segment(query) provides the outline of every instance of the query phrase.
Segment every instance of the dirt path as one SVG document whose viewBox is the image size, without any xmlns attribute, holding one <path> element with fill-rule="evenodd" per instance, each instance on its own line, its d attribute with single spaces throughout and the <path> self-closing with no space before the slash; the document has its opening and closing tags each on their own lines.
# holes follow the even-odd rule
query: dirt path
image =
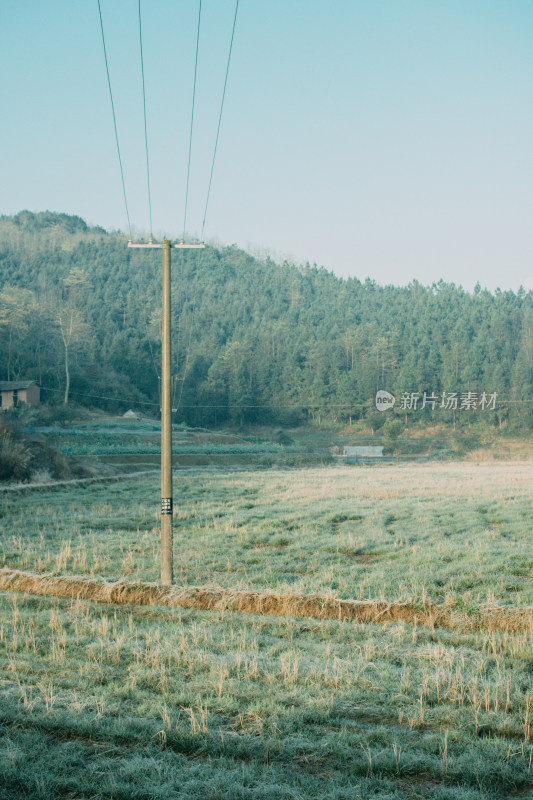
<svg viewBox="0 0 533 800">
<path fill-rule="evenodd" d="M 82 486 L 97 483 L 110 483 L 132 479 L 139 479 L 143 477 L 158 475 L 160 470 L 145 470 L 137 472 L 114 475 L 108 475 L 86 478 L 53 481 L 42 483 L 23 483 L 0 486 L 0 494 L 19 493 L 34 491 L 42 491 L 57 488 Z"/>
</svg>

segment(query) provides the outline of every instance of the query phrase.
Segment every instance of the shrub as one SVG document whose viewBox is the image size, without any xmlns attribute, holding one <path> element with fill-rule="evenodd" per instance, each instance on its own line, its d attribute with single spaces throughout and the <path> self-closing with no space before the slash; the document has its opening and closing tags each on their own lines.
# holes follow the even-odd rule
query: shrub
<svg viewBox="0 0 533 800">
<path fill-rule="evenodd" d="M 458 455 L 464 455 L 469 452 L 480 447 L 480 433 L 476 430 L 466 430 L 457 433 L 454 442 Z"/>
<path fill-rule="evenodd" d="M 25 413 L 28 421 L 35 425 L 63 425 L 88 418 L 89 414 L 85 408 L 74 403 L 51 405 L 43 403 L 38 406 L 30 409 Z"/>
<path fill-rule="evenodd" d="M 281 430 L 277 433 L 276 440 L 277 444 L 284 446 L 288 446 L 294 444 L 294 441 L 285 431 Z"/>
<path fill-rule="evenodd" d="M 0 481 L 8 481 L 13 480 L 26 481 L 35 473 L 47 471 L 53 479 L 65 479 L 73 476 L 82 478 L 85 474 L 85 469 L 74 460 L 70 460 L 63 454 L 48 445 L 41 436 L 26 436 L 20 429 L 15 419 L 5 416 L 0 421 Z"/>
<path fill-rule="evenodd" d="M 31 453 L 24 443 L 16 440 L 11 432 L 4 428 L 0 433 L 0 480 L 27 480 L 30 475 L 29 465 L 31 460 Z"/>
</svg>

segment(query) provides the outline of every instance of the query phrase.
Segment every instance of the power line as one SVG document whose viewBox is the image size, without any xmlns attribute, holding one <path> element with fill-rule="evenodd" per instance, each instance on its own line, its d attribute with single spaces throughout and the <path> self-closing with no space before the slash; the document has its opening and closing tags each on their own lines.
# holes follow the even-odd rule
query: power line
<svg viewBox="0 0 533 800">
<path fill-rule="evenodd" d="M 239 0 L 236 0 L 235 12 L 234 17 L 230 44 L 227 64 L 223 91 L 220 110 L 216 137 L 211 169 L 206 201 L 202 225 L 201 237 L 202 241 L 204 237 L 204 230 L 212 182 L 215 161 L 219 137 L 226 90 L 228 78 L 231 57 L 236 23 L 239 4 Z"/>
<path fill-rule="evenodd" d="M 277 408 L 294 409 L 335 407 L 340 408 L 354 408 L 363 407 L 362 403 L 345 404 L 325 403 L 295 403 L 285 404 L 281 403 L 265 404 L 247 404 L 231 403 L 229 404 L 184 404 L 180 408 L 196 409 L 224 409 L 237 408 L 242 409 L 246 408 L 267 409 Z M 122 398 L 114 396 L 104 396 L 96 394 L 82 392 L 70 391 L 70 394 L 80 397 L 110 400 L 126 405 L 147 405 L 159 407 L 161 402 L 148 401 L 131 398 Z M 63 394 L 63 390 L 51 388 L 41 385 L 41 389 L 45 391 Z"/>
<path fill-rule="evenodd" d="M 107 77 L 112 111 L 116 143 L 119 163 L 121 176 L 124 199 L 128 224 L 129 234 L 131 239 L 131 226 L 129 212 L 127 203 L 124 176 L 119 144 L 115 111 L 109 72 L 107 55 L 102 17 L 100 0 L 97 0 L 99 13 L 102 40 Z"/>
<path fill-rule="evenodd" d="M 306 409 L 310 408 L 319 409 L 327 408 L 350 409 L 364 408 L 369 401 L 348 403 L 314 402 L 287 403 L 253 404 L 228 403 L 224 404 L 186 404 L 180 405 L 181 408 L 196 409 L 255 409 Z M 160 407 L 160 402 L 149 401 L 132 398 L 122 398 L 114 396 L 105 396 L 89 393 L 70 391 L 70 394 L 81 397 L 110 400 L 126 405 L 146 405 Z M 503 400 L 498 403 L 497 408 L 508 405 L 530 405 L 533 400 L 516 401 L 512 400 Z M 45 391 L 64 394 L 63 390 L 44 386 L 39 387 Z"/>
<path fill-rule="evenodd" d="M 195 63 L 192 101 L 192 105 L 190 131 L 189 144 L 188 161 L 186 187 L 183 232 L 183 240 L 185 240 L 186 226 L 188 200 L 189 184 L 191 158 L 193 129 L 195 102 L 198 60 L 199 44 L 202 2 L 199 0 L 198 21 L 197 30 Z"/>
<path fill-rule="evenodd" d="M 142 79 L 143 107 L 144 111 L 144 120 L 145 142 L 146 158 L 147 182 L 149 213 L 150 241 L 153 239 L 152 226 L 152 209 L 151 202 L 150 179 L 147 128 L 146 102 L 145 89 L 144 65 L 143 58 L 142 33 L 141 14 L 141 0 L 139 0 L 138 5 L 139 30 L 140 52 Z"/>
<path fill-rule="evenodd" d="M 130 405 L 134 404 L 141 405 L 147 405 L 159 407 L 161 402 L 145 401 L 131 398 L 121 399 L 120 397 L 104 396 L 96 394 L 72 391 L 68 393 L 78 397 L 111 400 L 126 405 Z M 64 394 L 63 390 L 53 388 L 40 385 L 40 388 L 45 391 L 50 392 Z"/>
</svg>

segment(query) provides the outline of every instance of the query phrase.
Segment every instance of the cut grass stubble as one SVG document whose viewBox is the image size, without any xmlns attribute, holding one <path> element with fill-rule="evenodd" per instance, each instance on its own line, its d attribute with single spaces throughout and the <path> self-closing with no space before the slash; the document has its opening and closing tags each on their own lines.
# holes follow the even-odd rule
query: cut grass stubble
<svg viewBox="0 0 533 800">
<path fill-rule="evenodd" d="M 532 464 L 452 464 L 414 467 L 176 474 L 175 557 L 180 588 L 158 588 L 157 483 L 99 486 L 1 499 L 2 557 L 0 608 L 0 797 L 22 798 L 211 798 L 352 800 L 356 798 L 466 800 L 500 800 L 531 796 L 533 749 L 533 669 L 531 504 Z M 59 597 L 67 587 L 73 599 Z"/>
</svg>

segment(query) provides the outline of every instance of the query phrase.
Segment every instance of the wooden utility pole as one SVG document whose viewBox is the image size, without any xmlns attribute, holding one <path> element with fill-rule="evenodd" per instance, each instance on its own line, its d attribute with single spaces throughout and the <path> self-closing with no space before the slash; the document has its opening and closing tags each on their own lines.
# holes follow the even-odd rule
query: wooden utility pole
<svg viewBox="0 0 533 800">
<path fill-rule="evenodd" d="M 173 582 L 173 538 L 172 527 L 173 505 L 172 476 L 172 420 L 171 335 L 171 246 L 178 249 L 205 248 L 205 244 L 187 244 L 181 241 L 173 246 L 167 238 L 160 244 L 154 242 L 135 244 L 129 242 L 127 247 L 138 248 L 162 248 L 162 361 L 161 384 L 161 584 L 170 586 Z"/>
<path fill-rule="evenodd" d="M 172 485 L 172 442 L 171 369 L 171 246 L 169 239 L 164 239 L 162 245 L 162 361 L 161 384 L 161 583 L 165 585 L 171 585 L 173 581 L 173 546 L 172 523 L 173 506 Z"/>
</svg>

